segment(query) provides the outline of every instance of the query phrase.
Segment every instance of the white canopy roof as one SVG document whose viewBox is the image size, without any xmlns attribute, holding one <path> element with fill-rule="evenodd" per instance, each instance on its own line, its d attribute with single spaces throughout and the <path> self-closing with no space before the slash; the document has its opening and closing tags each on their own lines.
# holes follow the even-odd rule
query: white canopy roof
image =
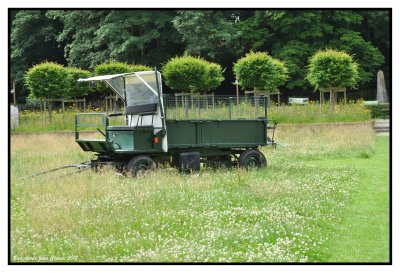
<svg viewBox="0 0 400 273">
<path fill-rule="evenodd" d="M 156 75 L 154 71 L 137 71 L 139 72 L 134 72 L 118 74 L 106 75 L 96 76 L 83 79 L 78 79 L 78 82 L 84 82 L 103 81 L 123 100 L 125 100 L 125 89 L 133 88 L 134 85 L 140 83 L 145 85 L 149 91 L 153 92 L 157 97 L 158 95 L 155 87 L 151 85 L 148 81 L 149 81 L 148 76 L 146 79 L 146 75 L 152 75 L 150 76 Z M 134 82 L 136 78 L 138 82 Z M 156 73 L 160 76 L 159 72 Z M 154 76 L 154 81 L 156 78 Z"/>
<path fill-rule="evenodd" d="M 96 81 L 98 81 L 107 80 L 121 76 L 126 75 L 126 72 L 125 74 L 121 74 L 105 75 L 98 76 L 82 79 L 78 79 L 78 82 Z"/>
<path fill-rule="evenodd" d="M 139 72 L 134 72 L 118 74 L 106 75 L 96 76 L 88 78 L 82 79 L 78 79 L 78 82 L 82 82 L 95 81 L 109 80 L 118 77 L 133 74 L 139 74 L 137 75 L 146 74 L 150 74 L 155 72 L 153 71 L 137 71 Z"/>
</svg>

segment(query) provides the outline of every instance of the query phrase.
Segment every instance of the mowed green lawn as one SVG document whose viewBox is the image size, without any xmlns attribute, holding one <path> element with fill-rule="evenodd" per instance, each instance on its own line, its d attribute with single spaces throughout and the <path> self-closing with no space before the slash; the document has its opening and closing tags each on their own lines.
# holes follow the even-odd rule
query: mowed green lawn
<svg viewBox="0 0 400 273">
<path fill-rule="evenodd" d="M 11 262 L 264 262 L 388 262 L 388 201 L 389 170 L 388 138 L 375 136 L 370 126 L 361 126 L 305 127 L 281 128 L 276 137 L 285 147 L 263 149 L 268 161 L 268 168 L 248 173 L 240 169 L 202 169 L 199 173 L 184 175 L 171 168 L 162 168 L 145 176 L 134 179 L 115 175 L 111 168 L 95 173 L 90 171 L 63 177 L 51 174 L 24 180 L 27 175 L 70 163 L 82 162 L 91 157 L 74 143 L 73 135 L 47 134 L 11 135 Z"/>
<path fill-rule="evenodd" d="M 328 163 L 332 166 L 347 165 L 352 165 L 360 171 L 360 180 L 361 182 L 353 194 L 352 201 L 346 208 L 343 215 L 344 219 L 338 234 L 329 244 L 329 249 L 331 253 L 330 261 L 335 262 L 351 262 L 355 261 L 372 262 L 389 262 L 389 188 L 389 136 L 377 136 L 376 152 L 367 158 L 362 158 L 355 160 L 343 159 L 333 160 Z"/>
</svg>

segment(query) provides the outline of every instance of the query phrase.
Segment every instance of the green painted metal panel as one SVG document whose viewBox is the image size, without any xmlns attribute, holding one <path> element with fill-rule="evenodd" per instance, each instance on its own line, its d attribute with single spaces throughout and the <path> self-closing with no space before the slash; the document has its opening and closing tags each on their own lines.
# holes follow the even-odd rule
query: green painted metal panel
<svg viewBox="0 0 400 273">
<path fill-rule="evenodd" d="M 266 125 L 265 120 L 194 120 L 190 121 L 186 120 L 177 120 L 173 121 L 167 121 L 168 144 L 170 149 L 198 147 L 207 148 L 237 148 L 252 147 L 266 145 Z"/>
<path fill-rule="evenodd" d="M 112 129 L 108 128 L 107 133 L 107 140 L 112 143 L 115 148 L 115 151 L 122 150 L 128 150 L 133 151 L 134 149 L 134 135 L 132 129 L 130 130 L 124 130 Z"/>
<path fill-rule="evenodd" d="M 233 145 L 245 143 L 252 143 L 256 144 L 263 143 L 264 139 L 264 126 L 263 122 L 243 120 L 226 120 L 224 121 L 210 121 L 202 123 L 202 129 L 201 127 L 202 137 L 202 144 L 204 145 L 211 144 L 209 145 L 218 144 L 231 144 Z"/>
<path fill-rule="evenodd" d="M 154 136 L 153 131 L 134 131 L 135 152 L 136 151 L 144 151 L 142 152 L 148 151 L 152 151 L 154 148 Z"/>
<path fill-rule="evenodd" d="M 115 153 L 147 153 L 158 152 L 162 150 L 161 140 L 161 134 L 158 135 L 159 139 L 159 143 L 157 145 L 154 141 L 154 127 L 150 126 L 111 126 L 107 126 L 107 137 L 108 141 L 112 143 L 115 148 Z"/>
<path fill-rule="evenodd" d="M 108 142 L 105 140 L 82 140 L 78 139 L 76 141 L 84 151 L 103 152 L 110 152 L 114 150 L 112 145 Z"/>
<path fill-rule="evenodd" d="M 197 123 L 190 121 L 167 121 L 166 124 L 167 128 L 168 146 L 170 147 L 174 145 L 178 145 L 196 146 L 197 142 Z"/>
</svg>

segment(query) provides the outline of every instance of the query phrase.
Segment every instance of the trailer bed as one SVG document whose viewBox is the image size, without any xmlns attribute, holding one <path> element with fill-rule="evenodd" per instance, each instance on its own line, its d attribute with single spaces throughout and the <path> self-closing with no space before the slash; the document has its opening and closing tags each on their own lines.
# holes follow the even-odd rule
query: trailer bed
<svg viewBox="0 0 400 273">
<path fill-rule="evenodd" d="M 168 135 L 168 148 L 172 150 L 174 149 L 197 148 L 248 148 L 266 145 L 267 141 L 266 119 L 258 119 L 256 120 L 167 120 L 166 123 Z"/>
</svg>

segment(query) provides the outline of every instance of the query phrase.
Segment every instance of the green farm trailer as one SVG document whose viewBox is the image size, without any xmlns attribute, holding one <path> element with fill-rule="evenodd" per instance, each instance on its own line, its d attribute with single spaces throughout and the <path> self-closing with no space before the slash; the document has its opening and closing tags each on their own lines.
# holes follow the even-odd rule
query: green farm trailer
<svg viewBox="0 0 400 273">
<path fill-rule="evenodd" d="M 82 113 L 76 115 L 75 124 L 75 137 L 76 141 L 84 151 L 90 151 L 96 153 L 96 158 L 92 160 L 91 165 L 97 167 L 106 164 L 110 164 L 116 166 L 118 170 L 134 175 L 141 171 L 146 171 L 160 164 L 167 163 L 182 171 L 199 170 L 202 163 L 213 166 L 228 166 L 237 165 L 247 168 L 258 168 L 266 166 L 266 159 L 257 147 L 273 144 L 273 140 L 267 137 L 268 122 L 267 117 L 267 98 L 247 99 L 241 103 L 238 98 L 229 98 L 224 101 L 215 102 L 215 97 L 212 105 L 207 101 L 194 98 L 177 97 L 169 98 L 162 93 L 161 74 L 157 71 L 145 71 L 141 72 L 99 76 L 85 79 L 79 79 L 79 82 L 89 82 L 94 85 L 96 81 L 104 81 L 124 104 L 125 111 L 121 113 Z M 246 108 L 248 113 L 262 116 L 246 119 L 236 116 L 233 112 L 239 107 Z M 93 138 L 93 130 L 97 130 L 97 137 Z M 206 116 L 207 111 L 212 112 L 213 116 Z M 230 118 L 222 118 L 225 113 Z M 194 118 L 193 113 L 200 114 Z M 202 112 L 204 117 L 199 117 Z"/>
</svg>

